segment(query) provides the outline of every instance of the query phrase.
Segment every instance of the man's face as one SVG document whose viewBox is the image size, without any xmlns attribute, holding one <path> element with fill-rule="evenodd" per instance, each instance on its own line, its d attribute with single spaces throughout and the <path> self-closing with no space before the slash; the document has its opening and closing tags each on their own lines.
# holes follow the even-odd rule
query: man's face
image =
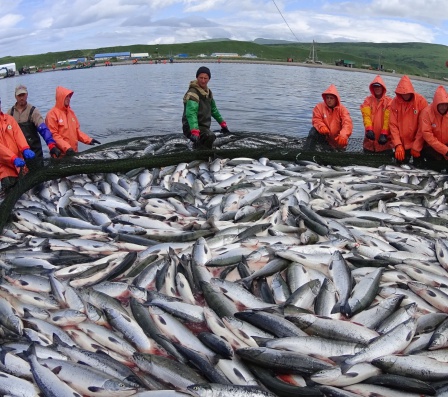
<svg viewBox="0 0 448 397">
<path fill-rule="evenodd" d="M 334 108 L 335 107 L 337 103 L 336 96 L 331 94 L 327 94 L 326 96 L 325 94 L 325 101 L 326 105 L 330 108 Z"/>
<path fill-rule="evenodd" d="M 71 95 L 67 95 L 64 101 L 64 105 L 67 107 L 70 105 Z"/>
<path fill-rule="evenodd" d="M 437 105 L 437 109 L 438 111 L 441 115 L 445 115 L 447 113 L 448 109 L 448 103 L 441 103 Z"/>
<path fill-rule="evenodd" d="M 377 97 L 377 98 L 381 96 L 383 92 L 383 90 L 382 86 L 373 86 L 373 89 L 375 97 Z"/>
<path fill-rule="evenodd" d="M 23 94 L 16 95 L 16 100 L 18 105 L 21 106 L 25 106 L 27 103 L 28 94 L 26 93 L 21 93 Z"/>
<path fill-rule="evenodd" d="M 404 101 L 408 101 L 411 100 L 412 96 L 412 94 L 410 93 L 406 94 L 401 94 L 401 96 Z"/>
<path fill-rule="evenodd" d="M 206 89 L 207 87 L 207 85 L 210 79 L 208 75 L 209 74 L 204 73 L 200 73 L 197 78 L 198 84 L 202 89 Z"/>
</svg>

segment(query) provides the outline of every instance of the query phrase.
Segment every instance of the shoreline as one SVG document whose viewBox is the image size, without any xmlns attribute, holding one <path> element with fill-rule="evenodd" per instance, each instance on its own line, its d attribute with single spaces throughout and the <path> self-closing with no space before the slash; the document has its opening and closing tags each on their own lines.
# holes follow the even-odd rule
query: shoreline
<svg viewBox="0 0 448 397">
<path fill-rule="evenodd" d="M 390 76 L 394 76 L 400 78 L 406 74 L 395 73 L 373 69 L 372 70 L 360 68 L 351 68 L 329 64 L 317 64 L 302 62 L 295 62 L 275 61 L 251 59 L 219 59 L 221 60 L 208 58 L 200 59 L 180 59 L 176 58 L 173 62 L 178 64 L 185 63 L 211 64 L 228 63 L 251 64 L 279 65 L 293 67 L 300 67 L 319 68 L 336 70 L 348 72 L 358 72 L 378 75 L 378 74 Z M 164 58 L 159 59 L 141 60 L 136 63 L 131 60 L 120 61 L 112 64 L 112 66 L 117 66 L 147 64 L 155 64 L 155 61 L 162 64 L 170 64 L 169 60 Z M 448 84 L 448 82 L 443 80 L 428 78 L 423 76 L 407 75 L 413 80 L 417 80 L 442 85 Z M 67 69 L 59 69 L 45 69 L 38 73 L 41 73 L 67 71 Z M 110 67 L 103 62 L 101 63 L 96 63 L 95 67 Z M 72 69 L 76 69 L 74 66 Z"/>
<path fill-rule="evenodd" d="M 233 59 L 221 59 L 220 61 L 208 58 L 204 59 L 180 59 L 176 58 L 173 63 L 204 63 L 202 64 L 211 63 L 215 64 L 222 63 L 231 63 L 254 64 L 279 65 L 288 66 L 319 68 L 336 70 L 350 72 L 356 72 L 373 74 L 377 75 L 378 74 L 393 76 L 400 78 L 405 75 L 405 74 L 359 68 L 350 68 L 342 66 L 338 66 L 329 64 L 317 64 L 302 62 L 294 62 L 274 61 L 250 59 L 239 60 Z M 422 76 L 408 75 L 411 79 L 443 85 L 448 84 L 448 83 L 443 80 L 429 78 Z M 147 64 L 154 63 L 154 60 L 143 60 L 138 62 L 137 64 Z M 114 65 L 132 64 L 132 61 L 124 61 L 113 65 Z M 163 63 L 164 59 L 157 61 Z M 167 59 L 166 61 L 167 65 L 169 63 Z M 105 66 L 101 64 L 96 66 Z"/>
</svg>

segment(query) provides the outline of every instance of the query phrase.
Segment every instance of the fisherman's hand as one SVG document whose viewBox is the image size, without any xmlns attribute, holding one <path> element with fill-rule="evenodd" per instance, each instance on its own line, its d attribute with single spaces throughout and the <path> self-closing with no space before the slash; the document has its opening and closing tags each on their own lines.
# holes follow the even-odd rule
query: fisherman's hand
<svg viewBox="0 0 448 397">
<path fill-rule="evenodd" d="M 402 145 L 400 144 L 401 145 L 397 145 L 397 147 L 395 149 L 395 158 L 399 161 L 403 161 L 405 157 L 405 151 Z"/>
<path fill-rule="evenodd" d="M 75 151 L 71 148 L 69 148 L 65 153 L 66 156 L 73 156 L 75 155 Z"/>
<path fill-rule="evenodd" d="M 224 121 L 223 120 L 220 124 L 221 128 L 221 133 L 226 134 L 230 133 L 229 128 L 228 130 L 227 123 Z"/>
<path fill-rule="evenodd" d="M 419 158 L 421 154 L 419 151 L 412 149 L 411 148 L 411 153 L 412 157 L 417 158 Z"/>
<path fill-rule="evenodd" d="M 31 159 L 35 158 L 35 153 L 30 149 L 26 149 L 23 151 L 23 155 L 25 159 Z"/>
<path fill-rule="evenodd" d="M 375 140 L 375 134 L 373 130 L 369 129 L 367 129 L 365 135 L 367 139 L 371 140 Z"/>
<path fill-rule="evenodd" d="M 319 131 L 320 134 L 326 135 L 330 133 L 330 130 L 325 126 L 323 126 Z"/>
<path fill-rule="evenodd" d="M 196 129 L 192 129 L 194 130 L 191 130 L 191 134 L 189 138 L 192 142 L 198 142 L 199 140 L 200 135 L 200 131 Z"/>
<path fill-rule="evenodd" d="M 59 158 L 61 154 L 61 151 L 57 148 L 58 147 L 54 145 L 54 146 L 50 148 L 50 153 L 51 157 L 55 158 Z"/>
<path fill-rule="evenodd" d="M 94 139 L 93 138 L 89 144 L 90 145 L 101 144 L 98 140 Z"/>
<path fill-rule="evenodd" d="M 16 157 L 13 162 L 14 166 L 19 167 L 24 167 L 26 164 L 24 160 L 18 157 Z"/>
<path fill-rule="evenodd" d="M 382 145 L 386 144 L 388 140 L 387 135 L 385 134 L 380 134 L 378 141 L 379 144 Z"/>
<path fill-rule="evenodd" d="M 342 135 L 338 135 L 335 139 L 339 146 L 344 147 L 346 147 L 348 143 L 348 138 L 346 136 Z"/>
</svg>

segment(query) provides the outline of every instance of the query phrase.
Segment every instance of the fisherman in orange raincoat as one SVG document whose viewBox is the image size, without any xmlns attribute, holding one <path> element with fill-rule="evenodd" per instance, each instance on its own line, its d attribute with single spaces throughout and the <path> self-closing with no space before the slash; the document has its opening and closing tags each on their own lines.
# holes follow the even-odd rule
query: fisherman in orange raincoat
<svg viewBox="0 0 448 397">
<path fill-rule="evenodd" d="M 380 152 L 391 151 L 392 148 L 390 139 L 389 122 L 390 111 L 389 107 L 392 100 L 390 96 L 386 95 L 386 86 L 381 76 L 377 75 L 371 83 L 370 82 L 369 88 L 371 95 L 367 96 L 360 107 L 361 112 L 365 129 L 365 135 L 363 143 L 364 152 Z"/>
<path fill-rule="evenodd" d="M 419 127 L 416 138 L 413 144 L 411 152 L 413 157 L 417 159 L 421 155 L 424 160 L 448 160 L 448 94 L 444 86 L 440 85 L 436 90 L 434 95 L 433 102 L 422 111 L 420 116 Z"/>
<path fill-rule="evenodd" d="M 348 109 L 341 103 L 340 97 L 335 85 L 331 84 L 322 94 L 323 102 L 317 104 L 313 109 L 312 122 L 312 127 L 306 140 L 304 147 L 305 150 L 314 150 L 318 142 L 323 149 L 332 150 L 345 150 L 347 146 L 349 137 L 352 133 L 353 125 Z"/>
<path fill-rule="evenodd" d="M 390 107 L 390 115 L 389 124 L 391 136 L 392 147 L 395 148 L 395 157 L 398 162 L 408 162 L 411 155 L 416 154 L 411 152 L 416 136 L 418 130 L 419 118 L 422 111 L 428 104 L 427 100 L 420 94 L 416 92 L 408 76 L 404 75 L 400 80 L 395 90 L 396 96 L 392 101 Z"/>
<path fill-rule="evenodd" d="M 2 112 L 1 107 L 1 99 L 0 102 L 0 181 L 2 189 L 7 189 L 13 186 L 17 181 L 20 169 L 23 168 L 26 172 L 26 164 L 25 159 L 31 159 L 35 158 L 35 154 L 31 149 L 20 127 L 14 118 L 11 116 Z"/>
<path fill-rule="evenodd" d="M 79 122 L 74 112 L 70 106 L 70 101 L 74 91 L 68 89 L 59 85 L 56 89 L 56 102 L 54 107 L 47 113 L 45 121 L 46 124 L 52 133 L 59 149 L 66 155 L 74 155 L 78 150 L 78 141 L 88 145 L 101 144 L 98 140 L 92 138 L 81 130 Z"/>
</svg>

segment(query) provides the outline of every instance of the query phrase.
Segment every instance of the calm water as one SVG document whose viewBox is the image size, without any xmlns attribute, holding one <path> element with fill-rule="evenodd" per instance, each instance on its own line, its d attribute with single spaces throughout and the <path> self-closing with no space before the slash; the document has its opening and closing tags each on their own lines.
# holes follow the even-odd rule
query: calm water
<svg viewBox="0 0 448 397">
<path fill-rule="evenodd" d="M 144 64 L 39 73 L 0 80 L 0 95 L 4 112 L 14 103 L 14 87 L 20 83 L 26 84 L 29 91 L 29 102 L 38 107 L 43 115 L 54 105 L 55 86 L 62 85 L 75 91 L 71 104 L 80 121 L 82 130 L 103 143 L 126 138 L 177 132 L 181 133 L 182 98 L 200 65 L 196 63 L 170 64 Z M 368 85 L 374 79 L 374 74 L 307 67 L 297 67 L 288 65 L 238 64 L 209 64 L 212 76 L 209 86 L 213 91 L 218 108 L 232 131 L 271 132 L 295 136 L 306 136 L 309 131 L 313 106 L 322 100 L 321 94 L 332 82 L 336 85 L 343 102 L 350 112 L 354 123 L 354 136 L 360 137 L 363 132 L 362 120 L 359 107 L 368 93 Z M 414 88 L 431 102 L 437 84 L 414 80 Z M 392 97 L 400 76 L 383 76 L 389 93 Z M 213 121 L 212 128 L 217 130 L 219 125 Z M 86 147 L 81 145 L 80 151 Z"/>
</svg>

